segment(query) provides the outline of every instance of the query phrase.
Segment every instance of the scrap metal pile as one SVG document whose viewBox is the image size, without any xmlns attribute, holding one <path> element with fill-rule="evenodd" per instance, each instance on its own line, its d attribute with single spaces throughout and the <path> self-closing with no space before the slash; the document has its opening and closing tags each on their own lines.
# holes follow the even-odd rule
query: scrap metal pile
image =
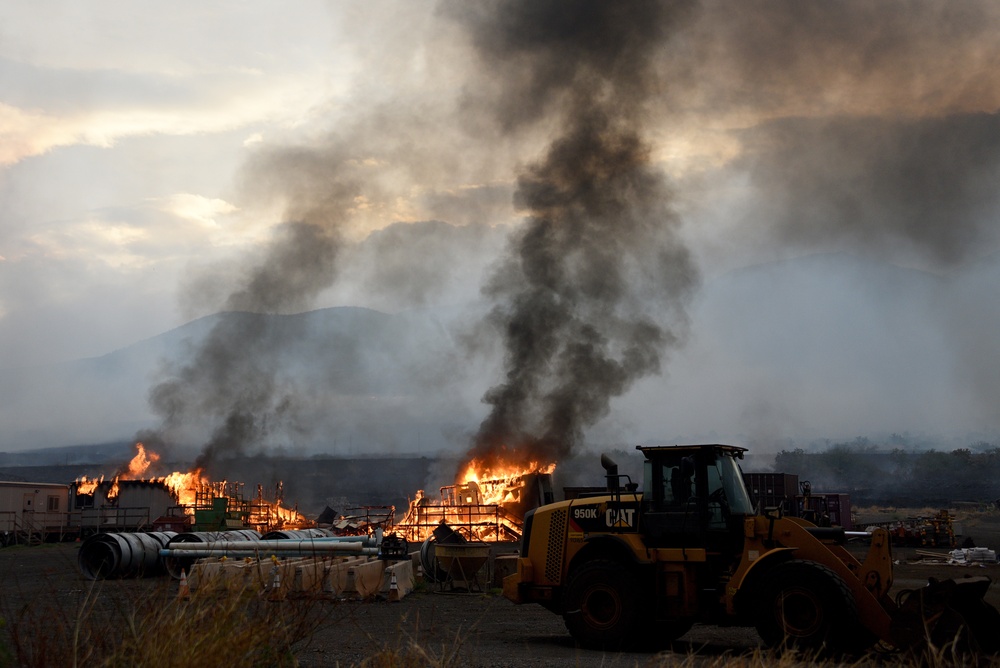
<svg viewBox="0 0 1000 668">
<path fill-rule="evenodd" d="M 883 528 L 888 531 L 893 545 L 907 547 L 941 547 L 956 548 L 956 536 L 954 528 L 954 517 L 945 509 L 930 517 L 920 516 L 891 521 L 868 523 L 866 530 L 870 532 L 876 528 Z"/>
</svg>

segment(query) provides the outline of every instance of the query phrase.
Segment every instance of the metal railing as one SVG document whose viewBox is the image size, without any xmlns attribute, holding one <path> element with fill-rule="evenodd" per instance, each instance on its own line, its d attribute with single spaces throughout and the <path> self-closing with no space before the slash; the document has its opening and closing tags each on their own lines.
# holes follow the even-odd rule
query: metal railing
<svg viewBox="0 0 1000 668">
<path fill-rule="evenodd" d="M 86 508 L 72 512 L 72 516 L 79 514 L 79 522 L 74 524 L 82 530 L 102 532 L 103 531 L 138 531 L 151 528 L 150 507 L 125 507 L 106 506 L 102 507 Z"/>
<path fill-rule="evenodd" d="M 2 511 L 0 515 L 0 531 L 3 535 L 6 544 L 36 544 L 50 539 L 65 540 L 67 536 L 76 535 L 79 531 L 70 524 L 68 514 L 63 512 L 37 511 L 23 511 L 19 514 L 15 511 Z"/>
</svg>

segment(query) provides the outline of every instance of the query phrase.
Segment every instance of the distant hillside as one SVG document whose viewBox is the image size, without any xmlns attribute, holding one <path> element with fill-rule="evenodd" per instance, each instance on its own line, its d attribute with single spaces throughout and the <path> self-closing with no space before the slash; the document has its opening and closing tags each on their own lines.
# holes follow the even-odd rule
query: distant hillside
<svg viewBox="0 0 1000 668">
<path fill-rule="evenodd" d="M 157 427 L 158 419 L 146 404 L 149 389 L 168 376 L 165 371 L 190 362 L 190 353 L 221 319 L 228 319 L 235 327 L 248 326 L 252 320 L 264 318 L 281 343 L 280 349 L 270 351 L 283 373 L 294 378 L 305 388 L 310 388 L 317 404 L 327 400 L 329 412 L 362 399 L 384 403 L 379 421 L 388 425 L 404 413 L 413 417 L 413 432 L 418 435 L 422 424 L 441 420 L 433 401 L 423 401 L 424 414 L 410 412 L 409 400 L 426 392 L 428 380 L 437 384 L 442 373 L 460 367 L 455 363 L 456 348 L 450 334 L 434 315 L 415 313 L 390 315 L 362 308 L 340 307 L 293 315 L 226 313 L 202 318 L 153 338 L 100 357 L 47 366 L 10 369 L 0 372 L 0 450 L 12 450 L 131 438 L 138 430 Z M 345 428 L 327 439 L 357 450 L 368 447 L 360 429 L 345 415 Z M 362 413 L 352 405 L 349 412 Z"/>
<path fill-rule="evenodd" d="M 16 452 L 0 452 L 0 467 L 67 466 L 105 465 L 110 461 L 126 461 L 135 455 L 135 443 L 131 441 L 125 441 L 92 445 L 76 445 L 46 448 Z"/>
<path fill-rule="evenodd" d="M 792 439 L 847 438 L 893 433 L 979 433 L 1000 429 L 994 397 L 1000 396 L 1000 359 L 996 332 L 1000 331 L 1000 257 L 994 256 L 941 276 L 845 254 L 809 256 L 742 269 L 707 279 L 690 308 L 690 332 L 685 345 L 669 352 L 661 376 L 641 380 L 629 394 L 615 401 L 610 415 L 587 436 L 591 443 L 625 444 L 687 440 L 725 440 L 764 446 Z M 355 307 L 329 308 L 296 315 L 222 314 L 207 317 L 104 356 L 62 364 L 0 371 L 0 452 L 81 443 L 129 442 L 138 431 L 159 425 L 146 400 L 150 388 L 165 378 L 165 371 L 190 361 L 190 352 L 223 318 L 237 328 L 266 318 L 269 331 L 279 332 L 270 364 L 295 386 L 303 428 L 285 447 L 298 454 L 431 453 L 462 450 L 485 413 L 480 397 L 500 379 L 496 344 L 474 328 L 486 307 L 480 303 L 476 309 L 428 309 L 393 315 Z"/>
</svg>

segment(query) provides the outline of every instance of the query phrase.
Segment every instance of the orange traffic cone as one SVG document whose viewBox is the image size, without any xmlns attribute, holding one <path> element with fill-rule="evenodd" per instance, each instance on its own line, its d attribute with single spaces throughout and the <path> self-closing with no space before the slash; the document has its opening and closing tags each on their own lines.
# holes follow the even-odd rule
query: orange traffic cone
<svg viewBox="0 0 1000 668">
<path fill-rule="evenodd" d="M 391 574 L 388 598 L 389 602 L 398 602 L 400 599 L 397 581 L 397 577 L 394 569 Z"/>
<path fill-rule="evenodd" d="M 191 593 L 185 570 L 182 569 L 179 585 L 178 596 L 178 600 L 187 600 L 191 598 Z"/>
</svg>

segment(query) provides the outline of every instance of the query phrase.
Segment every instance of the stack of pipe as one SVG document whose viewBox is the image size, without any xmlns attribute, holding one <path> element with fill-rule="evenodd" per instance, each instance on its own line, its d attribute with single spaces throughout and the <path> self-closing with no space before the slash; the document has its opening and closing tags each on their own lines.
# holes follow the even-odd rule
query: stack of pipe
<svg viewBox="0 0 1000 668">
<path fill-rule="evenodd" d="M 260 540 L 261 534 L 253 529 L 238 529 L 234 530 L 207 532 L 189 532 L 177 534 L 163 547 L 171 548 L 185 544 L 194 543 L 201 544 L 216 541 L 247 541 Z M 180 579 L 182 572 L 189 571 L 191 566 L 194 562 L 195 558 L 168 555 L 163 555 L 162 550 L 157 553 L 157 557 L 162 557 L 167 572 L 175 579 Z"/>
<path fill-rule="evenodd" d="M 175 579 L 180 579 L 183 572 L 189 572 L 196 559 L 208 557 L 256 558 L 273 555 L 285 557 L 291 556 L 378 555 L 382 535 L 339 537 L 331 536 L 324 530 L 305 530 L 273 532 L 267 536 L 281 536 L 269 538 L 253 530 L 242 529 L 229 531 L 180 533 L 168 532 L 112 534 L 98 534 L 87 539 L 81 546 L 77 561 L 83 575 L 89 579 L 98 579 L 160 574 L 165 570 Z"/>
<path fill-rule="evenodd" d="M 182 545 L 173 541 L 160 551 L 160 555 L 169 563 L 185 561 L 191 563 L 200 558 L 211 557 L 259 557 L 263 555 L 290 556 L 303 556 L 347 554 L 378 555 L 378 539 L 374 537 L 352 537 L 324 537 L 305 539 L 295 539 L 223 540 L 208 541 L 195 545 Z"/>
<path fill-rule="evenodd" d="M 378 547 L 369 547 L 360 541 L 349 541 L 333 543 L 316 541 L 284 540 L 243 542 L 219 541 L 186 548 L 170 547 L 159 550 L 161 556 L 171 558 L 189 558 L 194 559 L 208 557 L 234 556 L 239 557 L 265 555 L 288 556 L 298 556 L 333 553 L 358 553 L 366 555 L 378 555 Z"/>
</svg>

